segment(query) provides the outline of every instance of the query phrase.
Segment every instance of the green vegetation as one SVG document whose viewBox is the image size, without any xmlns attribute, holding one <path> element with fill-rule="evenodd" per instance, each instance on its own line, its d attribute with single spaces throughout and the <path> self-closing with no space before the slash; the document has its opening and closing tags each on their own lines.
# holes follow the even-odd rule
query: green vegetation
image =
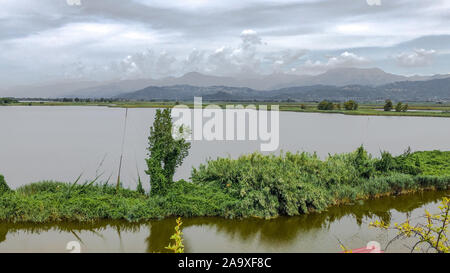
<svg viewBox="0 0 450 273">
<path fill-rule="evenodd" d="M 191 144 L 185 141 L 183 137 L 176 139 L 173 138 L 172 133 L 172 122 L 170 109 L 165 109 L 163 110 L 157 109 L 155 120 L 153 125 L 150 129 L 149 146 L 149 157 L 147 160 L 148 170 L 145 172 L 150 176 L 151 190 L 151 194 L 165 194 L 173 181 L 173 176 L 175 173 L 176 168 L 182 164 L 184 158 L 187 157 Z M 178 133 L 183 136 L 184 127 L 178 127 Z"/>
<path fill-rule="evenodd" d="M 179 215 L 192 216 L 200 215 L 211 216 L 219 216 L 225 212 L 221 209 L 229 204 L 229 198 L 222 193 L 215 193 L 213 189 L 199 187 L 191 183 L 183 181 L 177 181 L 165 196 L 155 196 L 151 198 L 147 195 L 140 194 L 136 191 L 121 188 L 117 193 L 115 186 L 94 184 L 86 187 L 66 183 L 52 182 L 44 182 L 34 183 L 4 194 L 0 196 L 0 221 L 23 222 L 83 221 L 90 221 L 103 219 L 116 220 L 123 219 L 129 221 L 135 221 Z"/>
<path fill-rule="evenodd" d="M 358 103 L 354 102 L 356 101 L 350 100 L 344 103 L 344 109 L 347 110 L 357 110 L 358 108 Z"/>
<path fill-rule="evenodd" d="M 191 217 L 196 216 L 220 216 L 228 218 L 247 217 L 257 217 L 268 218 L 283 215 L 297 215 L 314 211 L 322 211 L 331 206 L 355 200 L 429 189 L 445 190 L 450 186 L 450 152 L 435 151 L 410 153 L 406 152 L 399 156 L 393 156 L 384 151 L 382 158 L 372 158 L 362 147 L 352 153 L 333 155 L 322 161 L 314 154 L 303 153 L 295 154 L 287 153 L 280 156 L 255 154 L 243 156 L 237 159 L 221 158 L 209 162 L 192 171 L 192 182 L 181 181 L 170 183 L 165 194 L 150 195 L 122 188 L 117 192 L 115 187 L 105 184 L 86 183 L 79 185 L 75 183 L 42 182 L 28 185 L 13 191 L 7 191 L 0 195 L 0 220 L 16 222 L 87 221 L 103 219 L 135 221 L 173 216 Z"/>
<path fill-rule="evenodd" d="M 321 101 L 317 106 L 317 109 L 320 110 L 333 110 L 335 109 L 335 105 L 333 103 L 326 100 Z"/>
<path fill-rule="evenodd" d="M 407 111 L 409 106 L 408 106 L 407 102 L 406 104 L 404 104 L 400 102 L 398 102 L 395 108 L 396 112 L 405 112 Z"/>
<path fill-rule="evenodd" d="M 257 106 L 262 105 L 279 105 L 280 111 L 306 112 L 313 113 L 341 114 L 348 115 L 381 116 L 412 116 L 435 117 L 450 117 L 450 103 L 445 103 L 418 102 L 408 103 L 408 112 L 382 111 L 385 105 L 378 102 L 370 102 L 358 103 L 358 108 L 355 110 L 346 110 L 344 102 L 342 109 L 336 108 L 333 110 L 318 110 L 318 102 L 289 102 L 285 101 L 269 102 L 256 102 L 228 101 L 226 102 L 214 102 L 214 104 L 224 108 L 229 104 L 241 104 L 245 106 L 252 104 Z M 30 104 L 37 107 L 42 106 L 98 106 L 120 108 L 171 108 L 177 104 L 184 104 L 192 108 L 194 103 L 190 102 L 164 101 L 119 101 L 96 99 L 98 100 L 80 100 L 77 102 L 74 100 L 64 101 L 64 99 L 59 100 L 43 101 Z M 18 102 L 7 105 L 23 106 L 30 106 L 29 102 Z M 209 104 L 204 100 L 204 108 Z"/>
<path fill-rule="evenodd" d="M 13 98 L 9 98 L 5 97 L 6 98 L 0 98 L 0 105 L 4 105 L 9 104 L 18 103 L 18 101 L 17 100 Z"/>
<path fill-rule="evenodd" d="M 438 153 L 442 160 L 441 165 L 450 160 L 450 152 L 436 152 L 406 153 L 395 158 L 386 152 L 382 159 L 372 158 L 361 146 L 357 151 L 347 154 L 341 154 L 330 156 L 324 161 L 320 160 L 317 156 L 306 153 L 275 156 L 265 156 L 258 154 L 243 156 L 236 160 L 222 158 L 208 163 L 193 171 L 192 180 L 197 184 L 218 188 L 239 200 L 238 216 L 250 216 L 271 217 L 281 215 L 295 215 L 306 213 L 311 210 L 321 211 L 333 204 L 389 194 L 396 194 L 406 191 L 413 191 L 431 187 L 439 189 L 446 189 L 450 183 L 450 173 L 447 168 L 435 168 L 436 161 L 432 162 L 427 159 Z"/>
<path fill-rule="evenodd" d="M 103 219 L 135 221 L 172 216 L 220 216 L 229 218 L 244 217 L 270 218 L 285 215 L 290 216 L 325 210 L 330 206 L 355 200 L 428 189 L 447 190 L 450 184 L 450 152 L 433 151 L 412 153 L 409 149 L 399 156 L 393 156 L 387 152 L 383 152 L 380 158 L 373 158 L 362 146 L 352 153 L 331 155 L 323 161 L 315 154 L 304 153 L 273 155 L 263 155 L 258 153 L 242 156 L 237 159 L 219 158 L 192 170 L 191 182 L 172 180 L 175 170 L 187 155 L 190 145 L 183 138 L 183 127 L 177 128 L 177 138 L 172 135 L 172 122 L 169 109 L 157 110 L 154 123 L 150 130 L 148 168 L 147 173 L 150 177 L 150 194 L 146 194 L 139 177 L 137 190 L 111 187 L 108 183 L 97 183 L 98 177 L 79 185 L 80 176 L 72 183 L 43 182 L 27 185 L 11 191 L 2 176 L 0 176 L 0 221 L 24 222 L 75 221 L 90 221 Z"/>
<path fill-rule="evenodd" d="M 6 183 L 3 175 L 0 175 L 0 195 L 1 195 L 5 193 L 10 191 L 10 189 L 8 185 Z"/>
<path fill-rule="evenodd" d="M 385 102 L 384 109 L 384 111 L 388 112 L 392 110 L 393 106 L 393 104 L 391 100 L 387 99 Z"/>
<path fill-rule="evenodd" d="M 175 227 L 175 233 L 169 238 L 172 240 L 174 240 L 174 245 L 170 244 L 166 247 L 165 248 L 174 252 L 175 253 L 184 253 L 183 237 L 183 232 L 181 231 L 181 227 L 182 223 L 181 218 L 177 218 L 176 222 L 177 224 Z"/>
</svg>

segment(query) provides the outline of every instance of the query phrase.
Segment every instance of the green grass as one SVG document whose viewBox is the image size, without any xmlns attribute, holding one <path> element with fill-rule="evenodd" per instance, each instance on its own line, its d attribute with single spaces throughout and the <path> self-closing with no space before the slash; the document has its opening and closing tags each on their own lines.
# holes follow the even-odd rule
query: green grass
<svg viewBox="0 0 450 273">
<path fill-rule="evenodd" d="M 198 216 L 219 216 L 229 218 L 252 217 L 269 218 L 284 215 L 290 216 L 325 210 L 331 206 L 362 199 L 375 198 L 380 196 L 433 189 L 438 190 L 448 190 L 450 183 L 450 152 L 432 151 L 409 153 L 394 157 L 388 153 L 383 153 L 381 158 L 372 158 L 362 147 L 352 153 L 331 155 L 323 161 L 314 154 L 305 153 L 274 155 L 263 155 L 256 153 L 239 157 L 238 159 L 220 158 L 208 162 L 193 170 L 191 182 L 181 181 L 173 182 L 165 196 L 150 196 L 139 191 L 120 188 L 118 192 L 112 185 L 87 182 L 83 184 L 75 183 L 42 182 L 26 185 L 13 191 L 6 187 L 0 193 L 0 221 L 17 222 L 93 221 L 102 219 L 136 221 L 173 216 L 193 217 Z M 0 175 L 0 188 L 2 179 Z"/>
<path fill-rule="evenodd" d="M 161 218 L 178 215 L 189 216 L 222 216 L 227 214 L 226 207 L 236 201 L 229 198 L 222 193 L 212 190 L 206 187 L 200 187 L 184 181 L 178 181 L 166 196 L 149 197 L 132 190 L 121 189 L 117 193 L 115 187 L 111 186 L 93 185 L 84 188 L 65 183 L 47 181 L 27 185 L 10 192 L 0 194 L 0 221 L 15 222 L 41 222 L 68 221 L 90 221 L 103 219 L 114 220 L 126 220 L 131 222 L 148 219 Z"/>
</svg>

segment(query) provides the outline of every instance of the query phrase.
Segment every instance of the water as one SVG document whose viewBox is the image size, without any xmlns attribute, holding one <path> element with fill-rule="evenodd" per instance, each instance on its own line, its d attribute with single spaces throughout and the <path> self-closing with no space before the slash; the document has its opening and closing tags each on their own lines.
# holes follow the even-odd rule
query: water
<svg viewBox="0 0 450 273">
<path fill-rule="evenodd" d="M 340 252 L 339 240 L 348 248 L 362 248 L 370 241 L 378 241 L 383 249 L 397 233 L 368 227 L 369 222 L 379 219 L 392 223 L 405 221 L 409 215 L 413 225 L 418 221 L 422 222 L 425 208 L 432 213 L 438 212 L 437 201 L 450 194 L 450 190 L 446 192 L 426 192 L 357 202 L 356 204 L 329 208 L 326 212 L 294 217 L 282 217 L 271 220 L 252 219 L 230 220 L 219 218 L 199 218 L 183 219 L 184 244 L 186 252 Z M 81 252 L 164 252 L 175 225 L 175 218 L 139 223 L 114 222 L 108 221 L 91 223 L 23 224 L 14 224 L 0 223 L 0 252 L 67 252 L 66 245 L 70 240 L 81 242 Z M 413 246 L 414 240 L 400 240 L 393 243 L 386 251 L 391 252 L 408 252 L 409 250 L 405 245 Z"/>
<path fill-rule="evenodd" d="M 100 173 L 102 181 L 110 177 L 113 184 L 116 180 L 121 148 L 125 109 L 100 107 L 25 107 L 0 107 L 0 173 L 5 175 L 8 184 L 14 188 L 32 182 L 44 180 L 73 181 L 82 173 L 84 179 L 91 179 Z M 393 222 L 403 222 L 408 216 L 417 219 L 426 209 L 437 212 L 437 201 L 450 192 L 429 192 L 357 202 L 356 204 L 330 208 L 327 212 L 293 217 L 282 217 L 271 220 L 252 219 L 230 220 L 219 218 L 201 218 L 183 219 L 186 252 L 340 252 L 338 238 L 347 248 L 358 248 L 373 240 L 380 242 L 383 247 L 396 234 L 367 227 L 369 222 L 379 218 Z M 362 144 L 375 156 L 384 149 L 398 155 L 410 146 L 414 150 L 450 150 L 450 119 L 419 117 L 375 117 L 304 113 L 280 112 L 280 147 L 275 153 L 282 151 L 301 151 L 316 152 L 323 158 L 329 153 L 351 152 Z M 80 241 L 82 252 L 164 252 L 175 224 L 175 218 L 137 223 L 116 222 L 27 224 L 0 223 L 0 252 L 67 252 L 66 245 L 69 241 Z M 126 187 L 136 188 L 137 172 L 145 180 L 145 160 L 148 134 L 156 109 L 129 109 L 122 170 L 122 181 Z M 260 143 L 256 141 L 231 141 L 217 142 L 195 141 L 183 166 L 177 170 L 176 178 L 189 178 L 190 170 L 209 159 L 221 156 L 234 157 L 259 150 Z M 402 252 L 409 251 L 402 241 L 393 244 L 388 251 Z"/>
<path fill-rule="evenodd" d="M 81 174 L 84 179 L 92 179 L 97 175 L 102 174 L 101 180 L 105 181 L 110 177 L 111 184 L 116 182 L 121 148 L 125 109 L 120 108 L 67 106 L 63 107 L 28 106 L 0 107 L 0 173 L 4 175 L 9 185 L 14 188 L 33 182 L 44 180 L 73 181 Z M 450 150 L 450 118 L 422 117 L 351 116 L 331 114 L 280 112 L 280 145 L 278 151 L 301 151 L 316 152 L 323 158 L 329 153 L 351 152 L 362 144 L 374 155 L 379 155 L 380 150 L 386 150 L 398 155 L 410 146 L 414 150 Z M 138 171 L 143 181 L 148 181 L 145 172 L 149 130 L 154 118 L 156 109 L 129 109 L 122 170 L 122 181 L 126 187 L 136 188 Z M 175 178 L 189 179 L 191 169 L 211 158 L 227 156 L 235 157 L 259 150 L 261 144 L 257 141 L 224 141 L 220 142 L 194 141 L 189 156 L 177 171 Z"/>
</svg>

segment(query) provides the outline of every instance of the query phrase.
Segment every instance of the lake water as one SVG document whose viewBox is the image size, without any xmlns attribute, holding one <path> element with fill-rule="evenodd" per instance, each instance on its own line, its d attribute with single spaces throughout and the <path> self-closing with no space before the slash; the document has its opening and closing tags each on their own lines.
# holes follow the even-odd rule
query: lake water
<svg viewBox="0 0 450 273">
<path fill-rule="evenodd" d="M 389 241 L 397 234 L 393 231 L 386 231 L 368 227 L 369 223 L 377 219 L 381 219 L 392 224 L 396 222 L 400 223 L 410 217 L 412 224 L 423 220 L 424 210 L 428 210 L 432 213 L 438 212 L 437 201 L 450 194 L 450 190 L 446 192 L 426 192 L 357 202 L 356 204 L 329 208 L 326 212 L 294 217 L 282 217 L 271 220 L 252 219 L 234 220 L 219 218 L 199 218 L 183 219 L 184 246 L 186 252 L 340 252 L 339 240 L 348 248 L 362 248 L 370 241 L 378 241 L 383 250 Z M 175 225 L 175 218 L 140 223 L 110 222 L 110 221 L 80 224 L 67 223 L 49 224 L 14 224 L 0 223 L 0 252 L 68 252 L 65 247 L 69 241 L 80 241 L 82 252 L 165 252 Z M 407 252 L 411 251 L 404 245 L 411 246 L 415 243 L 411 240 L 398 240 L 389 246 L 387 252 Z"/>
<path fill-rule="evenodd" d="M 113 184 L 117 179 L 117 173 L 122 146 L 125 110 L 121 108 L 93 107 L 19 106 L 17 107 L 0 107 L 0 173 L 4 175 L 9 185 L 14 188 L 32 182 L 47 180 L 53 180 L 69 182 L 73 181 L 82 173 L 82 180 L 91 179 L 102 173 L 101 180 L 106 181 L 110 177 Z M 410 146 L 414 150 L 450 150 L 450 118 L 424 117 L 355 116 L 331 114 L 280 112 L 280 144 L 276 154 L 281 150 L 294 152 L 299 151 L 316 152 L 323 158 L 329 153 L 351 152 L 363 143 L 367 150 L 376 156 L 384 149 L 398 155 Z M 156 109 L 128 109 L 128 113 L 121 178 L 125 187 L 136 188 L 138 171 L 143 181 L 149 181 L 145 173 L 149 130 L 154 118 Z M 234 157 L 260 150 L 260 141 L 193 141 L 189 156 L 177 171 L 175 178 L 189 179 L 192 167 L 196 167 L 210 158 L 230 156 Z"/>
<path fill-rule="evenodd" d="M 100 173 L 102 181 L 111 176 L 112 184 L 116 179 L 122 145 L 125 109 L 100 107 L 24 107 L 0 107 L 0 173 L 5 175 L 7 183 L 14 188 L 32 182 L 44 180 L 73 181 L 82 173 L 84 179 L 91 179 Z M 203 218 L 183 219 L 186 251 L 191 252 L 335 252 L 340 251 L 338 239 L 349 248 L 363 247 L 368 241 L 377 240 L 383 247 L 395 234 L 367 227 L 369 222 L 380 217 L 386 221 L 401 222 L 408 216 L 415 218 L 423 214 L 424 209 L 437 210 L 437 201 L 450 192 L 429 192 L 357 202 L 356 204 L 330 208 L 327 212 L 293 217 L 282 217 L 271 220 L 248 219 L 240 220 L 228 220 L 220 218 Z M 280 145 L 278 151 L 301 151 L 316 152 L 323 158 L 329 153 L 351 152 L 362 144 L 376 156 L 384 149 L 396 154 L 402 153 L 409 146 L 414 150 L 450 150 L 450 118 L 354 116 L 329 114 L 280 112 Z M 79 241 L 83 252 L 161 252 L 168 243 L 175 223 L 174 218 L 164 220 L 130 224 L 125 222 L 100 222 L 85 224 L 63 223 L 41 225 L 0 223 L 0 252 L 67 252 L 66 243 L 73 240 Z M 137 172 L 145 181 L 149 181 L 144 172 L 147 142 L 150 127 L 154 118 L 156 109 L 129 109 L 124 146 L 124 157 L 122 169 L 122 181 L 126 187 L 136 188 Z M 220 142 L 194 141 L 189 155 L 175 177 L 188 179 L 191 169 L 211 158 L 226 156 L 234 157 L 259 150 L 259 141 L 224 141 Z M 390 251 L 408 251 L 401 241 L 392 245 Z"/>
</svg>

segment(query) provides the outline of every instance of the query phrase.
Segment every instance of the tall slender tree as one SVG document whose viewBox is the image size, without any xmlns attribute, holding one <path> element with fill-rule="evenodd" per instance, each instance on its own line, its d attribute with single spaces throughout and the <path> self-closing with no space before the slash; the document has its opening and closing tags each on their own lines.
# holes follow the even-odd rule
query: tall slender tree
<svg viewBox="0 0 450 273">
<path fill-rule="evenodd" d="M 148 169 L 146 172 L 150 177 L 151 193 L 152 195 L 163 194 L 166 192 L 173 180 L 173 178 L 176 168 L 181 165 L 183 161 L 188 155 L 191 144 L 183 138 L 174 138 L 172 133 L 173 127 L 170 109 L 165 109 L 163 110 L 157 109 L 155 119 L 153 125 L 150 129 L 149 144 L 149 156 L 147 160 Z M 176 128 L 182 136 L 184 127 Z"/>
</svg>

